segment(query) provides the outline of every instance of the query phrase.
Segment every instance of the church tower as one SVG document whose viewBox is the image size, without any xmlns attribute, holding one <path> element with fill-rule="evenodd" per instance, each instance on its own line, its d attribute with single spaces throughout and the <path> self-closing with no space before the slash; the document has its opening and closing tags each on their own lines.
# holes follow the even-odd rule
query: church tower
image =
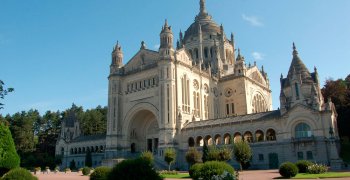
<svg viewBox="0 0 350 180">
<path fill-rule="evenodd" d="M 324 102 L 320 87 L 320 82 L 319 84 L 317 69 L 315 68 L 315 73 L 310 73 L 303 62 L 299 57 L 298 52 L 294 43 L 293 44 L 293 58 L 286 78 L 283 78 L 283 74 L 280 80 L 281 84 L 280 103 L 280 107 L 282 115 L 289 109 L 298 104 L 304 105 L 318 111 L 322 110 Z"/>
<path fill-rule="evenodd" d="M 162 58 L 163 57 L 167 59 L 175 57 L 174 56 L 173 39 L 173 35 L 172 31 L 171 26 L 168 26 L 168 23 L 166 19 L 163 27 L 162 28 L 160 35 L 160 45 L 159 52 Z"/>
<path fill-rule="evenodd" d="M 123 66 L 123 54 L 120 44 L 119 46 L 119 42 L 118 41 L 116 45 L 113 49 L 112 54 L 112 61 L 110 67 L 110 73 L 114 73 L 117 72 L 118 69 Z"/>
</svg>

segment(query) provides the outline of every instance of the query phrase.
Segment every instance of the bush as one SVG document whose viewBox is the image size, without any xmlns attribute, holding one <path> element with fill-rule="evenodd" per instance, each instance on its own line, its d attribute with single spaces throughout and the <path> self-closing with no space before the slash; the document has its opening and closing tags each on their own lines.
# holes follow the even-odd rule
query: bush
<svg viewBox="0 0 350 180">
<path fill-rule="evenodd" d="M 307 173 L 312 174 L 319 174 L 326 173 L 328 169 L 328 167 L 324 165 L 320 164 L 313 164 L 307 167 Z"/>
<path fill-rule="evenodd" d="M 111 168 L 103 166 L 99 167 L 98 166 L 90 176 L 90 180 L 107 180 L 108 174 L 110 173 L 111 169 Z"/>
<path fill-rule="evenodd" d="M 145 159 L 137 158 L 139 159 L 135 159 L 125 160 L 121 162 L 114 167 L 109 174 L 107 179 L 110 180 L 114 180 L 117 176 L 118 178 L 119 179 L 128 179 L 132 180 L 133 179 L 138 180 L 136 179 L 151 180 L 160 180 L 162 179 L 149 162 L 144 160 Z"/>
<path fill-rule="evenodd" d="M 160 171 L 159 174 L 162 175 L 177 175 L 178 173 L 178 171 L 173 171 L 175 170 L 171 171 L 163 170 L 164 171 Z"/>
<path fill-rule="evenodd" d="M 250 161 L 252 157 L 252 151 L 250 145 L 245 141 L 239 141 L 234 143 L 234 154 L 235 158 L 240 164 L 240 170 L 242 170 L 242 166 Z"/>
<path fill-rule="evenodd" d="M 192 147 L 186 152 L 186 153 L 185 157 L 188 164 L 191 166 L 194 164 L 201 162 L 201 155 L 197 149 Z"/>
<path fill-rule="evenodd" d="M 82 170 L 82 174 L 85 176 L 89 175 L 91 171 L 92 170 L 88 167 L 84 167 Z"/>
<path fill-rule="evenodd" d="M 23 168 L 16 168 L 11 170 L 2 177 L 1 180 L 38 180 L 38 178 L 34 176 L 27 170 Z"/>
<path fill-rule="evenodd" d="M 228 171 L 223 171 L 225 172 L 221 175 L 219 175 L 213 176 L 211 180 L 238 180 L 238 177 L 232 174 L 227 172 Z"/>
<path fill-rule="evenodd" d="M 213 176 L 217 175 L 221 175 L 226 171 L 231 174 L 234 175 L 235 173 L 234 168 L 230 165 L 225 162 L 211 161 L 207 161 L 209 162 L 204 163 L 200 170 L 200 175 L 203 180 L 211 180 Z"/>
<path fill-rule="evenodd" d="M 11 133 L 9 129 L 4 123 L 0 122 L 0 177 L 11 169 L 19 167 L 20 163 L 20 158 L 16 151 L 15 146 Z"/>
<path fill-rule="evenodd" d="M 197 163 L 193 165 L 192 165 L 189 170 L 189 174 L 192 179 L 196 180 L 200 178 L 201 176 L 201 169 L 203 165 L 203 163 Z"/>
<path fill-rule="evenodd" d="M 284 163 L 280 166 L 279 171 L 280 175 L 284 177 L 285 178 L 290 178 L 296 176 L 298 173 L 298 167 L 294 164 L 290 162 L 286 162 Z"/>
<path fill-rule="evenodd" d="M 142 152 L 142 155 L 141 153 L 140 158 L 145 160 L 149 162 L 151 164 L 153 164 L 154 160 L 154 158 L 153 154 L 149 151 L 144 151 L 146 152 Z"/>
<path fill-rule="evenodd" d="M 298 161 L 294 164 L 298 167 L 299 173 L 306 173 L 307 171 L 308 166 L 313 165 L 313 163 L 309 161 L 305 160 L 300 160 Z"/>
<path fill-rule="evenodd" d="M 164 161 L 167 162 L 168 166 L 168 169 L 170 172 L 171 164 L 175 162 L 176 158 L 176 152 L 174 148 L 166 148 L 164 152 Z"/>
</svg>

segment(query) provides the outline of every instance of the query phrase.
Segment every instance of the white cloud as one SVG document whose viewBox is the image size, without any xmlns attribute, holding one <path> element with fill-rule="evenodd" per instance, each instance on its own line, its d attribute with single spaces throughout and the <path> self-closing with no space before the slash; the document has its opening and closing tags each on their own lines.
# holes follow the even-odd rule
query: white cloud
<svg viewBox="0 0 350 180">
<path fill-rule="evenodd" d="M 156 44 L 155 46 L 154 44 L 154 49 L 159 49 L 160 45 L 161 44 Z"/>
<path fill-rule="evenodd" d="M 261 22 L 261 21 L 258 17 L 254 16 L 250 16 L 243 14 L 242 15 L 243 20 L 244 20 L 250 23 L 250 25 L 258 27 L 264 26 L 263 22 Z"/>
<path fill-rule="evenodd" d="M 261 53 L 257 52 L 252 52 L 252 56 L 254 60 L 259 61 L 259 60 L 263 60 L 265 55 Z"/>
</svg>

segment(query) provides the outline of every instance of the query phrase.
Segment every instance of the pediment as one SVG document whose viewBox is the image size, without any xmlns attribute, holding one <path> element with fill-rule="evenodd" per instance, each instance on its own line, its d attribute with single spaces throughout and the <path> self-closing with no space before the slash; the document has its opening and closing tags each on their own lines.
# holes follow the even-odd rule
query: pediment
<svg viewBox="0 0 350 180">
<path fill-rule="evenodd" d="M 124 67 L 126 72 L 129 71 L 140 68 L 142 66 L 144 66 L 156 63 L 159 58 L 159 54 L 158 52 L 146 49 L 141 49 L 132 57 Z"/>
</svg>

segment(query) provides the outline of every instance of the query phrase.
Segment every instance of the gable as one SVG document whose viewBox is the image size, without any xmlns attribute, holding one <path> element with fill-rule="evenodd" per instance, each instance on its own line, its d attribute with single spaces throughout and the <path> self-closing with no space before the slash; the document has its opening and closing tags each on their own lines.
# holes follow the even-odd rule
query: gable
<svg viewBox="0 0 350 180">
<path fill-rule="evenodd" d="M 125 72 L 132 71 L 141 67 L 141 66 L 145 66 L 150 65 L 156 63 L 159 58 L 159 56 L 158 52 L 145 49 L 142 49 L 136 53 L 137 54 L 133 56 L 124 67 L 125 71 Z"/>
<path fill-rule="evenodd" d="M 261 73 L 257 67 L 254 67 L 250 69 L 247 72 L 247 77 L 248 77 L 257 82 L 263 85 L 266 85 L 266 81 L 264 77 L 263 77 Z"/>
</svg>

